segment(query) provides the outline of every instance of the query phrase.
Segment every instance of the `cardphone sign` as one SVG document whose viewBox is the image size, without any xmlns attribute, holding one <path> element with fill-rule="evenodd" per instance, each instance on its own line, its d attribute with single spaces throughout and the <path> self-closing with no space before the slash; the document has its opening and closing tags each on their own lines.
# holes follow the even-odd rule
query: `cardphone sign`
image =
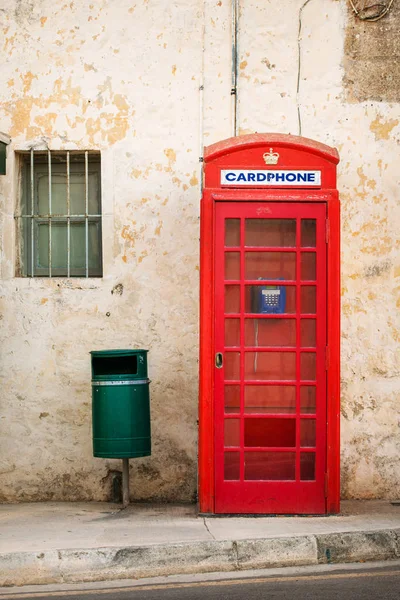
<svg viewBox="0 0 400 600">
<path fill-rule="evenodd" d="M 248 170 L 221 170 L 221 186 L 259 186 L 282 187 L 290 186 L 297 187 L 321 187 L 321 171 L 317 170 Z"/>
</svg>

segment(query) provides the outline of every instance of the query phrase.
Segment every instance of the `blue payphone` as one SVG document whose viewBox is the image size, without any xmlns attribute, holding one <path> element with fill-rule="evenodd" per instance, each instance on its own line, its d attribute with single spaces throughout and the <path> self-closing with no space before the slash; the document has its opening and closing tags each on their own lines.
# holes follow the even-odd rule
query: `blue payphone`
<svg viewBox="0 0 400 600">
<path fill-rule="evenodd" d="M 273 285 L 259 285 L 252 287 L 252 309 L 254 313 L 263 314 L 281 314 L 285 312 L 286 300 L 286 290 L 285 286 Z M 258 278 L 262 281 L 268 281 L 264 279 Z"/>
</svg>

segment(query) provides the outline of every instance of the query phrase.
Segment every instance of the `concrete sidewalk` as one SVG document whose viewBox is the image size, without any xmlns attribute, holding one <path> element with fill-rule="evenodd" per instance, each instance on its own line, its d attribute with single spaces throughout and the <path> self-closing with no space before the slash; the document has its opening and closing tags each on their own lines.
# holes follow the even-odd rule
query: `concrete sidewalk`
<svg viewBox="0 0 400 600">
<path fill-rule="evenodd" d="M 273 567 L 395 559 L 400 557 L 400 508 L 386 501 L 342 502 L 342 512 L 340 516 L 317 517 L 198 517 L 194 506 L 154 505 L 135 504 L 126 509 L 121 509 L 120 505 L 101 503 L 53 503 L 0 505 L 0 586 L 95 581 L 217 571 L 232 571 Z"/>
</svg>

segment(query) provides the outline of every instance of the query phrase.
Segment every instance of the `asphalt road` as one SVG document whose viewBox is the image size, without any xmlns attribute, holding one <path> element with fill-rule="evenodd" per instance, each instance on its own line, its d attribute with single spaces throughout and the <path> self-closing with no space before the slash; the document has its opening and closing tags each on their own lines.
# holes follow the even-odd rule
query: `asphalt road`
<svg viewBox="0 0 400 600">
<path fill-rule="evenodd" d="M 130 587 L 109 587 L 105 584 L 97 589 L 33 591 L 0 591 L 0 600 L 27 600 L 31 598 L 37 600 L 98 600 L 238 600 L 337 600 L 341 598 L 345 600 L 400 600 L 400 565 L 391 566 L 390 563 L 382 568 L 367 567 L 358 571 L 347 570 L 328 572 L 307 573 L 287 576 L 274 576 L 237 578 L 212 581 L 183 582 L 171 583 L 137 585 Z"/>
</svg>

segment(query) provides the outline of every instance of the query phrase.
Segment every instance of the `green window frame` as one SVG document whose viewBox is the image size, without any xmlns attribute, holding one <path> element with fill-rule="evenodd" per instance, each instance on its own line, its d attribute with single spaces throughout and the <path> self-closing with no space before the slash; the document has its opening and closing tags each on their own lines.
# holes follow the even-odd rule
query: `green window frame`
<svg viewBox="0 0 400 600">
<path fill-rule="evenodd" d="M 102 277 L 102 226 L 101 203 L 101 157 L 99 152 L 51 151 L 41 152 L 32 150 L 28 153 L 21 153 L 21 192 L 19 206 L 16 216 L 19 244 L 19 274 L 23 277 Z"/>
<path fill-rule="evenodd" d="M 0 175 L 5 175 L 6 173 L 6 143 L 0 140 Z"/>
</svg>

